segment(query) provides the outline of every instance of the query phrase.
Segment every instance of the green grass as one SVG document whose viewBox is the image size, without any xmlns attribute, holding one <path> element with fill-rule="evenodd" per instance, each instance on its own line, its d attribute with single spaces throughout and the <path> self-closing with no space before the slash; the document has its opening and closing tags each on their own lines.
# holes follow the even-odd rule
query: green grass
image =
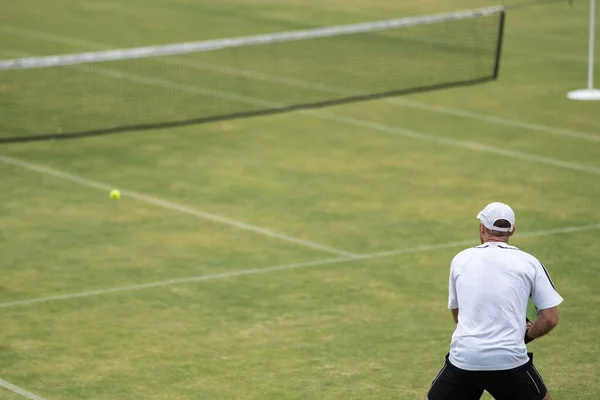
<svg viewBox="0 0 600 400">
<path fill-rule="evenodd" d="M 341 256 L 139 201 L 126 195 L 118 202 L 110 201 L 108 193 L 0 161 L 0 304 L 155 282 L 315 261 L 313 266 L 235 276 L 0 308 L 0 377 L 48 400 L 106 399 L 422 399 L 446 355 L 454 324 L 446 308 L 448 263 L 461 246 L 328 264 L 316 262 Z M 484 85 L 339 106 L 312 113 L 293 113 L 165 130 L 139 132 L 77 140 L 3 145 L 0 154 L 84 177 L 352 253 L 365 254 L 466 240 L 477 243 L 475 213 L 489 201 L 506 201 L 517 210 L 518 230 L 513 243 L 543 259 L 565 300 L 558 329 L 549 336 L 529 345 L 555 399 L 597 400 L 600 317 L 591 311 L 599 307 L 597 258 L 600 229 L 533 237 L 518 234 L 599 223 L 600 111 L 598 104 L 567 101 L 565 92 L 585 85 L 587 8 L 555 5 L 509 12 L 500 81 Z M 481 6 L 477 1 L 398 2 L 349 0 L 231 1 L 152 0 L 86 2 L 25 0 L 4 5 L 0 18 L 0 52 L 50 54 L 234 36 L 422 14 Z M 30 100 L 32 117 L 0 112 L 2 127 L 36 126 L 68 108 L 48 92 Z M 543 125 L 552 129 L 530 129 L 414 108 L 415 102 Z M 271 75 L 264 58 L 258 58 L 255 69 Z M 73 124 L 85 124 L 84 114 L 72 111 Z M 85 72 L 71 71 L 60 78 L 77 80 Z M 0 399 L 23 398 L 0 388 Z M 143 71 L 148 77 L 161 73 L 156 65 Z M 275 86 L 264 84 L 265 94 L 275 96 Z M 586 138 L 564 135 L 565 130 L 586 134 Z M 187 71 L 176 79 L 200 79 Z M 227 90 L 235 90 L 235 79 L 225 82 Z M 468 143 L 489 146 L 475 151 Z M 257 90 L 262 82 L 247 80 Z"/>
</svg>

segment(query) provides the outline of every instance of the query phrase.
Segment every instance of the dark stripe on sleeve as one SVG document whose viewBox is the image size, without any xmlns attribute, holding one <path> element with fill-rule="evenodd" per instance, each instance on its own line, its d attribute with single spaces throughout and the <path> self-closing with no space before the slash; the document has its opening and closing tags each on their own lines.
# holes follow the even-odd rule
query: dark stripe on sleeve
<svg viewBox="0 0 600 400">
<path fill-rule="evenodd" d="M 547 277 L 555 291 L 556 291 L 556 288 L 545 266 L 542 262 L 538 260 L 538 261 L 542 267 Z"/>
</svg>

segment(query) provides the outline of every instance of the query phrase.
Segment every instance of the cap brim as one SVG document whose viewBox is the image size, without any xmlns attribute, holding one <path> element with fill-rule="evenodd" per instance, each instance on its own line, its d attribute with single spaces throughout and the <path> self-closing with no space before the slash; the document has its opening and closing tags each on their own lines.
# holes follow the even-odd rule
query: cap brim
<svg viewBox="0 0 600 400">
<path fill-rule="evenodd" d="M 509 228 L 502 228 L 494 226 L 491 230 L 490 228 L 491 231 L 502 232 L 512 232 L 513 228 L 512 226 Z"/>
</svg>

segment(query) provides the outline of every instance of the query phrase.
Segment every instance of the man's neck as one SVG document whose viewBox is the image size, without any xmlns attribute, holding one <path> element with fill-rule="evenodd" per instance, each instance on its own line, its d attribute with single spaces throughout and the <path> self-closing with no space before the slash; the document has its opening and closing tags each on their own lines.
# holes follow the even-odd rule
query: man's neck
<svg viewBox="0 0 600 400">
<path fill-rule="evenodd" d="M 493 236 L 489 236 L 484 238 L 484 243 L 495 242 L 508 244 L 508 237 L 501 237 Z"/>
</svg>

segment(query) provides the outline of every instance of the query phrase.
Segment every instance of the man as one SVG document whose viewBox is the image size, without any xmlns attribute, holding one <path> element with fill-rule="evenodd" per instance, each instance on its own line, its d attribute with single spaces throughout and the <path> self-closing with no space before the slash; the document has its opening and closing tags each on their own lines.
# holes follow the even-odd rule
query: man
<svg viewBox="0 0 600 400">
<path fill-rule="evenodd" d="M 563 300 L 556 290 L 544 265 L 533 256 L 508 244 L 508 240 L 515 232 L 515 214 L 508 205 L 496 202 L 487 205 L 477 216 L 480 222 L 479 234 L 482 245 L 462 251 L 452 260 L 449 282 L 449 307 L 457 325 L 444 366 L 433 381 L 426 400 L 471 400 L 480 399 L 485 389 L 497 400 L 551 400 L 551 397 L 526 348 L 526 343 L 550 332 L 558 323 L 558 306 Z M 530 297 L 540 312 L 533 324 L 526 322 L 527 303 Z"/>
</svg>

